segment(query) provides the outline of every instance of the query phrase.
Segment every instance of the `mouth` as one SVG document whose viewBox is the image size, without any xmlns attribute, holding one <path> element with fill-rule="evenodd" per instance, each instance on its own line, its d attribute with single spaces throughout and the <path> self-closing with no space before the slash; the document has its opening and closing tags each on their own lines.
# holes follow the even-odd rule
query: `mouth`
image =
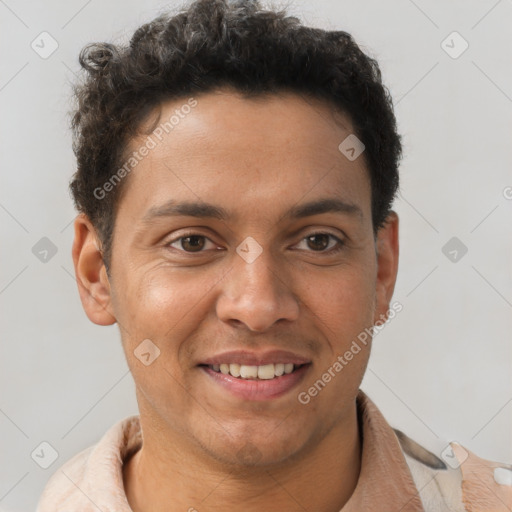
<svg viewBox="0 0 512 512">
<path fill-rule="evenodd" d="M 252 353 L 236 351 L 223 354 L 210 359 L 198 365 L 207 377 L 223 392 L 229 396 L 254 401 L 261 401 L 275 399 L 288 393 L 301 382 L 312 365 L 311 361 L 288 352 L 280 351 L 274 351 L 259 355 Z"/>
</svg>

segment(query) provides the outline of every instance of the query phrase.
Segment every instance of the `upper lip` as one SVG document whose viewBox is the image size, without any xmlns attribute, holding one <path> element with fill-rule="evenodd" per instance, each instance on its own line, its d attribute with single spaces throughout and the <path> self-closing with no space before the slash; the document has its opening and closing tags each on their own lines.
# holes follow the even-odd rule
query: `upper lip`
<svg viewBox="0 0 512 512">
<path fill-rule="evenodd" d="M 240 350 L 222 352 L 205 360 L 201 364 L 205 365 L 226 364 L 237 364 L 251 366 L 260 366 L 269 364 L 286 363 L 292 363 L 295 365 L 310 364 L 311 360 L 288 351 L 280 350 L 269 350 L 262 352 L 255 352 Z"/>
</svg>

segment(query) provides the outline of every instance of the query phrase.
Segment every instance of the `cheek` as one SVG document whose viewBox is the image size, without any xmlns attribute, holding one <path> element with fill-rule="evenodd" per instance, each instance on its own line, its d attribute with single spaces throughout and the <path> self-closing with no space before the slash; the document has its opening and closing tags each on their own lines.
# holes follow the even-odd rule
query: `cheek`
<svg viewBox="0 0 512 512">
<path fill-rule="evenodd" d="M 333 421 L 345 413 L 360 385 L 369 359 L 371 343 L 371 328 L 373 320 L 375 289 L 370 272 L 362 272 L 360 268 L 346 268 L 330 278 L 316 280 L 315 285 L 307 288 L 310 302 L 308 306 L 313 311 L 312 319 L 325 339 L 322 340 L 325 350 L 315 365 L 311 376 L 300 389 L 299 402 L 306 403 L 311 416 L 326 414 Z"/>
<path fill-rule="evenodd" d="M 184 355 L 182 349 L 188 349 L 187 341 L 194 332 L 207 312 L 205 308 L 208 304 L 208 290 L 212 290 L 218 279 L 213 276 L 205 277 L 197 273 L 178 271 L 168 267 L 159 267 L 143 272 L 134 272 L 124 280 L 125 286 L 117 292 L 118 300 L 117 306 L 124 350 L 131 373 L 146 402 L 150 402 L 153 408 L 166 409 L 170 417 L 186 407 L 189 395 L 179 391 L 187 387 L 186 361 L 189 357 Z M 150 355 L 145 362 L 142 355 L 148 351 Z M 157 352 L 147 340 L 151 341 L 158 348 Z"/>
<path fill-rule="evenodd" d="M 125 343 L 130 346 L 137 345 L 142 340 L 148 338 L 153 340 L 162 349 L 174 344 L 173 339 L 179 344 L 180 332 L 187 331 L 187 326 L 194 323 L 197 327 L 197 315 L 208 291 L 215 280 L 202 278 L 189 272 L 178 272 L 174 269 L 161 267 L 148 270 L 136 270 L 118 280 L 123 285 L 116 288 L 114 309 Z"/>
<path fill-rule="evenodd" d="M 321 320 L 325 324 L 332 336 L 338 336 L 343 332 L 343 337 L 350 335 L 357 335 L 358 331 L 365 328 L 372 323 L 375 300 L 375 285 L 371 271 L 355 267 L 350 268 L 346 267 L 331 275 L 317 276 L 311 279 L 304 294 L 303 300 L 306 304 Z"/>
</svg>

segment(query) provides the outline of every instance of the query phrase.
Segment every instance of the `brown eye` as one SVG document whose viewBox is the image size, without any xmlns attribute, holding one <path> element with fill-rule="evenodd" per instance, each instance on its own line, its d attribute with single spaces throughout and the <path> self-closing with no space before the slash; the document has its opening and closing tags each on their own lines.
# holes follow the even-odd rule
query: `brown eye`
<svg viewBox="0 0 512 512">
<path fill-rule="evenodd" d="M 326 232 L 319 232 L 317 233 L 313 233 L 302 239 L 301 243 L 306 245 L 306 250 L 309 252 L 315 252 L 320 254 L 331 255 L 341 251 L 344 247 L 345 242 L 336 236 Z"/>
<path fill-rule="evenodd" d="M 326 249 L 329 245 L 329 241 L 330 235 L 321 233 L 319 234 L 314 234 L 305 238 L 308 240 L 308 246 L 316 251 L 322 251 Z"/>
<path fill-rule="evenodd" d="M 186 234 L 186 235 L 179 237 L 167 244 L 170 247 L 179 251 L 189 253 L 197 253 L 204 252 L 203 250 L 208 242 L 214 246 L 214 245 L 206 236 L 198 234 Z"/>
<path fill-rule="evenodd" d="M 193 236 L 189 236 L 181 238 L 181 244 L 183 249 L 187 250 L 191 250 L 193 252 L 198 252 L 205 246 L 204 237 L 197 235 Z"/>
</svg>

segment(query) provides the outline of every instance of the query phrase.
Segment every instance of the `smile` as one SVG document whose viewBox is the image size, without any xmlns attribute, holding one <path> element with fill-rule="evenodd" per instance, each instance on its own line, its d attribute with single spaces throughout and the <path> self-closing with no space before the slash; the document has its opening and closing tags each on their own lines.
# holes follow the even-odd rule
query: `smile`
<svg viewBox="0 0 512 512">
<path fill-rule="evenodd" d="M 203 371 L 210 383 L 227 395 L 245 401 L 263 401 L 274 400 L 288 394 L 302 382 L 312 365 L 308 363 L 297 365 L 290 363 L 283 363 L 258 365 L 225 364 L 200 365 L 199 369 Z"/>
</svg>

